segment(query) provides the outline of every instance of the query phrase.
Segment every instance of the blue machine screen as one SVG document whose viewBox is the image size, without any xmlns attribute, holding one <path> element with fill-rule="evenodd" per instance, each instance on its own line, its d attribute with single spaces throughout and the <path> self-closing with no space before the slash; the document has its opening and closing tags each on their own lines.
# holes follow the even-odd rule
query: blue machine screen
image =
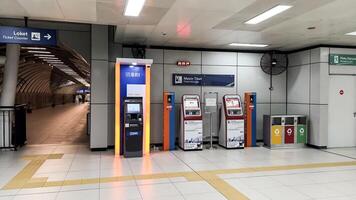
<svg viewBox="0 0 356 200">
<path fill-rule="evenodd" d="M 135 136 L 139 135 L 139 132 L 129 132 L 129 136 Z"/>
<path fill-rule="evenodd" d="M 140 113 L 140 104 L 127 104 L 127 113 Z"/>
</svg>

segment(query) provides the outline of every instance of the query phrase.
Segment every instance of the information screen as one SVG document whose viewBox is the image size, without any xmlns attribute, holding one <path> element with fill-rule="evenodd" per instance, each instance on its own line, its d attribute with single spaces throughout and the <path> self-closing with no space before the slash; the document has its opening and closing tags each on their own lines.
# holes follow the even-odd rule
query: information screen
<svg viewBox="0 0 356 200">
<path fill-rule="evenodd" d="M 127 104 L 127 113 L 140 113 L 140 104 Z"/>
<path fill-rule="evenodd" d="M 238 100 L 239 99 L 231 98 L 227 98 L 225 102 L 226 102 L 226 107 L 229 108 L 240 108 L 240 104 Z"/>
<path fill-rule="evenodd" d="M 195 99 L 185 99 L 185 104 L 184 104 L 186 109 L 197 109 L 199 108 L 198 103 L 199 102 Z"/>
</svg>

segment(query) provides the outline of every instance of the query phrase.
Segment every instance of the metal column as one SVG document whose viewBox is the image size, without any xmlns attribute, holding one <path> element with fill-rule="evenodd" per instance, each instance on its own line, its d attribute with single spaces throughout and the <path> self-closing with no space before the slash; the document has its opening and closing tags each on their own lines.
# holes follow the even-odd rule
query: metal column
<svg viewBox="0 0 356 200">
<path fill-rule="evenodd" d="M 0 101 L 0 106 L 14 106 L 15 102 L 16 92 L 17 80 L 19 63 L 20 51 L 20 45 L 18 44 L 7 44 L 6 47 L 6 59 L 3 78 L 2 91 Z"/>
</svg>

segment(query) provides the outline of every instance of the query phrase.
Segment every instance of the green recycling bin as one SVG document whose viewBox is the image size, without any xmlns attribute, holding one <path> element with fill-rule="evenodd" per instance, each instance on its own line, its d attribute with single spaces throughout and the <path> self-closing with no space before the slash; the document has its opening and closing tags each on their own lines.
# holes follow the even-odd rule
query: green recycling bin
<svg viewBox="0 0 356 200">
<path fill-rule="evenodd" d="M 297 143 L 306 143 L 307 132 L 306 125 L 297 125 Z"/>
</svg>

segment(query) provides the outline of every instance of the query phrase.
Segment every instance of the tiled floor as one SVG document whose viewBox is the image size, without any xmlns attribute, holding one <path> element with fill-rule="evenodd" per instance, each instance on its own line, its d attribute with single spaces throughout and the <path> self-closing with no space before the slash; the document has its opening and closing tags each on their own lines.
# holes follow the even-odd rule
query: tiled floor
<svg viewBox="0 0 356 200">
<path fill-rule="evenodd" d="M 49 107 L 38 109 L 33 110 L 33 112 L 27 115 L 27 140 L 28 144 L 80 144 L 87 143 L 89 138 L 86 134 L 86 130 L 87 128 L 86 124 L 88 108 L 88 103 L 80 104 L 69 103 L 64 105 L 57 105 L 55 108 Z"/>
<path fill-rule="evenodd" d="M 155 152 L 147 157 L 127 159 L 114 156 L 112 151 L 98 152 L 90 152 L 85 145 L 33 145 L 25 147 L 17 152 L 0 152 L 0 200 L 36 199 L 53 200 L 76 199 L 92 200 L 106 199 L 159 200 L 218 200 L 222 199 L 291 200 L 321 200 L 333 199 L 337 200 L 356 199 L 356 163 L 354 159 L 319 150 L 305 148 L 297 149 L 270 150 L 262 147 L 239 150 L 229 150 L 219 149 L 194 152 L 184 152 L 179 150 L 170 152 Z M 15 177 L 19 173 L 26 174 L 30 170 L 35 170 L 32 179 L 27 181 L 40 180 L 47 176 L 46 183 L 54 185 L 41 185 L 28 188 L 21 186 L 9 189 L 4 189 L 13 179 L 24 180 L 23 175 Z M 42 165 L 41 160 L 30 161 L 35 158 L 29 156 L 46 154 L 58 155 L 50 159 L 47 155 Z M 37 163 L 38 169 L 29 168 L 28 164 L 33 162 Z"/>
</svg>

